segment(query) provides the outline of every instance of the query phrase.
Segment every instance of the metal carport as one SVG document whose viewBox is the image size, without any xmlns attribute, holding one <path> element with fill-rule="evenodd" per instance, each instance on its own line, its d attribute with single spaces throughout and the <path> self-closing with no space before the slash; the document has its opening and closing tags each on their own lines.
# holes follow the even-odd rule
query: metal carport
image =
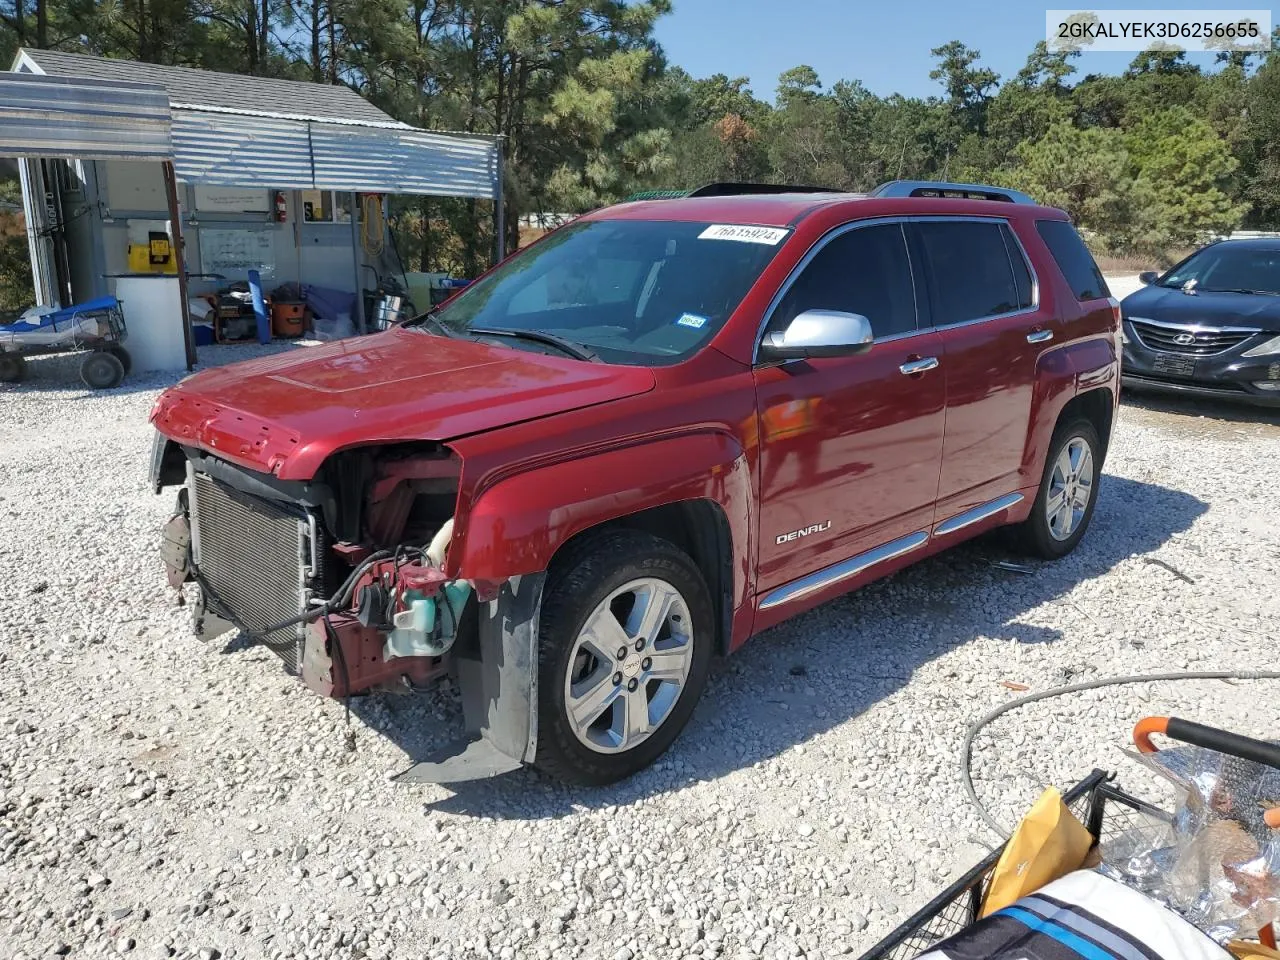
<svg viewBox="0 0 1280 960">
<path fill-rule="evenodd" d="M 37 297 L 41 303 L 56 303 L 45 184 L 40 159 L 159 161 L 163 164 L 175 245 L 182 250 L 177 184 L 350 192 L 354 194 L 409 194 L 494 200 L 497 256 L 502 257 L 502 159 L 497 138 L 424 131 L 393 120 L 348 88 L 136 63 L 40 50 L 21 50 L 10 73 L 0 74 L 0 154 L 19 157 Z M 184 282 L 182 295 L 190 365 L 195 363 Z M 185 264 L 179 256 L 179 278 L 184 280 Z"/>
</svg>

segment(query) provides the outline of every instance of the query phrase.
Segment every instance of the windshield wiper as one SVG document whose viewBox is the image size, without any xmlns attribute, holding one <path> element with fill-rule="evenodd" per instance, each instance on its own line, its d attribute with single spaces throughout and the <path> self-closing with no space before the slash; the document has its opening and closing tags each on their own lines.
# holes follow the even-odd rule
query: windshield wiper
<svg viewBox="0 0 1280 960">
<path fill-rule="evenodd" d="M 1198 292 L 1207 292 L 1211 293 L 1218 292 L 1230 292 L 1244 294 L 1276 296 L 1280 296 L 1280 292 L 1245 288 L 1200 288 Z"/>
<path fill-rule="evenodd" d="M 507 328 L 486 328 L 472 327 L 466 332 L 470 335 L 484 335 L 521 339 L 554 347 L 573 358 L 596 363 L 600 358 L 596 352 L 584 344 L 558 335 L 536 330 L 527 330 Z"/>
</svg>

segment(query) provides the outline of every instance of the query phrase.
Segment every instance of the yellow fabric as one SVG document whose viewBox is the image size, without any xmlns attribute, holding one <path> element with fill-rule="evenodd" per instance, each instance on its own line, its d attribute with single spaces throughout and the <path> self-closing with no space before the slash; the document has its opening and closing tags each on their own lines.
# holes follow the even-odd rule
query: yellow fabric
<svg viewBox="0 0 1280 960">
<path fill-rule="evenodd" d="M 1280 951 L 1266 947 L 1257 942 L 1237 940 L 1230 943 L 1228 949 L 1232 955 L 1240 960 L 1280 960 Z"/>
<path fill-rule="evenodd" d="M 1045 791 L 1028 812 L 1010 838 L 993 872 L 982 910 L 984 917 L 1012 904 L 1020 898 L 1073 871 L 1082 867 L 1093 843 L 1093 836 L 1079 822 L 1065 805 L 1058 789 L 1051 787 Z"/>
</svg>

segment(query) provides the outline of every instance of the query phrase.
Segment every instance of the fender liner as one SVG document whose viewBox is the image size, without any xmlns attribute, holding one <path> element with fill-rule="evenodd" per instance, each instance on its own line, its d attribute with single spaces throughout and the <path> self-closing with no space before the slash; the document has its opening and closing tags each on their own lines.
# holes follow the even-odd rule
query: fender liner
<svg viewBox="0 0 1280 960">
<path fill-rule="evenodd" d="M 449 784 L 479 780 L 510 772 L 534 760 L 537 737 L 537 676 L 538 619 L 545 580 L 544 572 L 515 577 L 500 586 L 497 596 L 481 605 L 476 649 L 455 651 L 454 666 L 462 697 L 466 737 L 447 745 L 395 777 L 396 782 Z"/>
</svg>

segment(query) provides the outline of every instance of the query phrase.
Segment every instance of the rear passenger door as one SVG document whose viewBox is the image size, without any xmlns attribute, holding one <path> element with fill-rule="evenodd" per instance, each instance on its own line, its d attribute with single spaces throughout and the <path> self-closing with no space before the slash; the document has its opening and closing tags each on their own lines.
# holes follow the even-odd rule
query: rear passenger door
<svg viewBox="0 0 1280 960">
<path fill-rule="evenodd" d="M 1035 278 L 1021 245 L 1007 222 L 993 218 L 928 218 L 912 222 L 913 240 L 926 273 L 933 318 L 940 337 L 947 392 L 946 417 L 936 519 L 939 523 L 1010 493 L 1024 484 L 1019 474 L 1028 431 L 1037 358 L 1051 343 L 1054 332 L 1051 317 L 1038 306 Z"/>
</svg>

